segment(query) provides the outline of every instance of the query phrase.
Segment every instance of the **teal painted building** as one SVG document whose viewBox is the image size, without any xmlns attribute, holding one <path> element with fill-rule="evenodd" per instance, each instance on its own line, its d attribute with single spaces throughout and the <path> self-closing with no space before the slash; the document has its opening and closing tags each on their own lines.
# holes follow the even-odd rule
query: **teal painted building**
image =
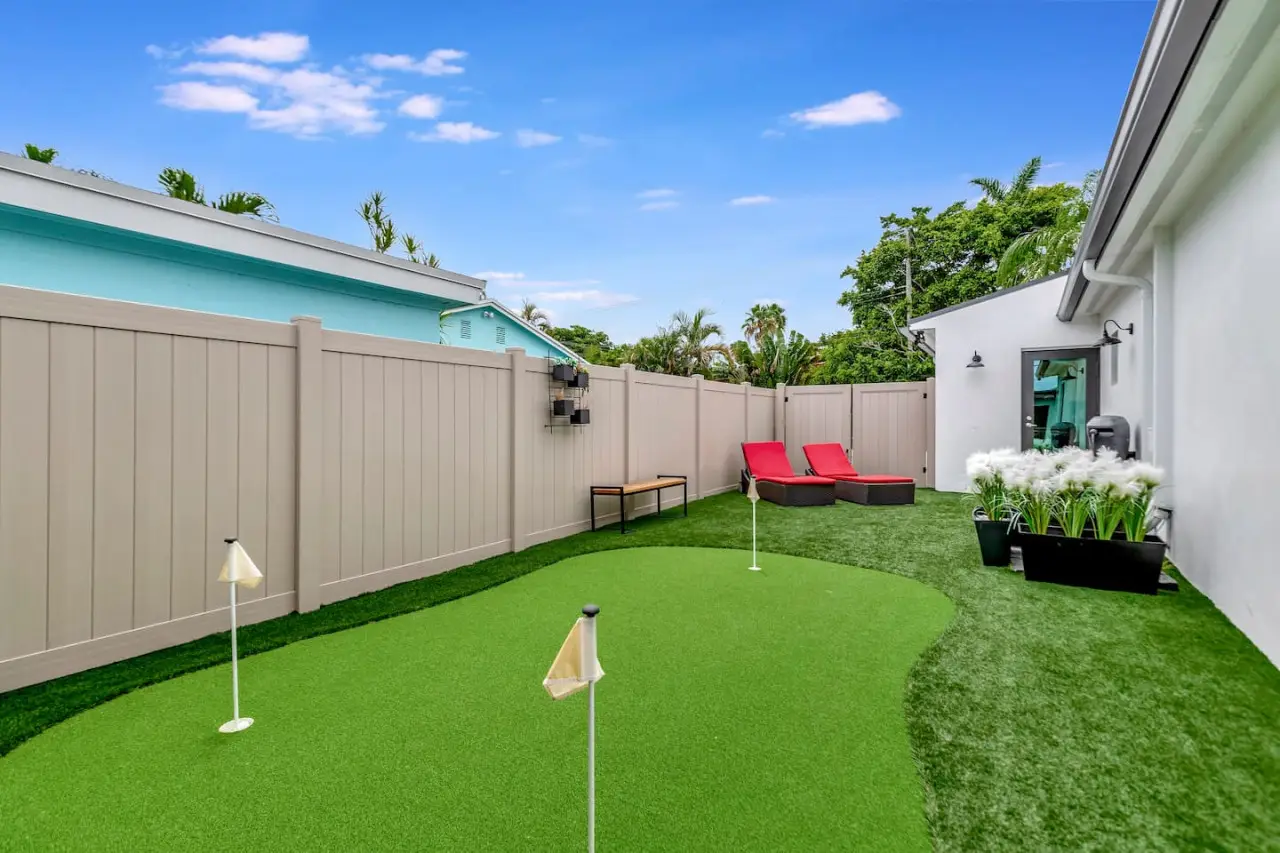
<svg viewBox="0 0 1280 853">
<path fill-rule="evenodd" d="M 569 359 L 578 362 L 583 360 L 568 347 L 524 321 L 519 315 L 496 300 L 485 300 L 475 304 L 444 311 L 441 321 L 442 342 L 450 345 L 501 352 L 511 347 L 523 348 L 528 356 L 543 358 Z"/>
<path fill-rule="evenodd" d="M 416 264 L 352 246 L 8 155 L 0 155 L 0 284 L 283 322 L 302 315 L 319 317 L 328 329 L 440 343 L 441 312 L 484 299 L 484 281 Z"/>
</svg>

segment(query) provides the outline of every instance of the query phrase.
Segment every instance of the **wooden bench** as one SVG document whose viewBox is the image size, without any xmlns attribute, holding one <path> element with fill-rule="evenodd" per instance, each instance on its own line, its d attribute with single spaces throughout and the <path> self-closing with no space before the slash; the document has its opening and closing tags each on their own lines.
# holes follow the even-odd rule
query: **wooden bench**
<svg viewBox="0 0 1280 853">
<path fill-rule="evenodd" d="M 596 531 L 596 496 L 617 496 L 619 500 L 621 521 L 621 533 L 626 534 L 626 514 L 625 499 L 629 496 L 651 492 L 657 492 L 656 515 L 661 517 L 661 491 L 668 488 L 683 487 L 683 498 L 684 516 L 687 517 L 688 509 L 687 477 L 679 475 L 659 475 L 655 479 L 618 485 L 591 486 L 591 530 Z"/>
</svg>

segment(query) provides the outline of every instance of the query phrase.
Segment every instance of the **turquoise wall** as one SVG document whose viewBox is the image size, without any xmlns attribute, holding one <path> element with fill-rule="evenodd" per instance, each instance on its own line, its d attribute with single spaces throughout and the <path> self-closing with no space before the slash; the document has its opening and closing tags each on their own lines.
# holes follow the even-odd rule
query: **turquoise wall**
<svg viewBox="0 0 1280 853">
<path fill-rule="evenodd" d="M 555 347 L 520 324 L 500 312 L 481 306 L 471 308 L 451 313 L 444 317 L 444 342 L 451 345 L 502 352 L 509 347 L 519 347 L 525 349 L 527 355 L 534 357 L 572 357 L 568 350 Z M 461 322 L 464 318 L 471 321 L 471 339 L 463 338 Z M 498 327 L 505 328 L 505 344 L 498 341 Z M 486 309 L 494 315 L 490 318 L 482 317 Z"/>
<path fill-rule="evenodd" d="M 455 304 L 417 294 L 110 228 L 0 205 L 0 283 L 39 289 L 282 322 L 300 315 L 317 316 L 330 329 L 439 343 L 439 312 Z"/>
</svg>

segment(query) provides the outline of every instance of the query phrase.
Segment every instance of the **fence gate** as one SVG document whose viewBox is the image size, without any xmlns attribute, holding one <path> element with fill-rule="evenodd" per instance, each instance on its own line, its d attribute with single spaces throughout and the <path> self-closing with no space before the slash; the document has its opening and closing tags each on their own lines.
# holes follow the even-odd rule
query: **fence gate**
<svg viewBox="0 0 1280 853">
<path fill-rule="evenodd" d="M 911 382 L 850 385 L 803 386 L 787 388 L 785 402 L 785 440 L 789 458 L 798 472 L 808 467 L 802 449 L 808 443 L 836 442 L 851 450 L 853 463 L 862 472 L 914 477 L 921 485 L 933 485 L 933 475 L 929 463 L 933 447 L 933 399 L 930 393 L 932 382 Z"/>
</svg>

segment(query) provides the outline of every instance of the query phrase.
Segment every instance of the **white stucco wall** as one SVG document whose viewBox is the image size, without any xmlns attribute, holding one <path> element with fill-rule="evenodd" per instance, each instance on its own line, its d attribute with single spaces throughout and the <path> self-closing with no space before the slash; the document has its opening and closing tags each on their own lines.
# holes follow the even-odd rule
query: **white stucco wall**
<svg viewBox="0 0 1280 853">
<path fill-rule="evenodd" d="M 1142 291 L 1136 288 L 1116 288 L 1114 296 L 1103 306 L 1097 316 L 1077 318 L 1077 322 L 1088 324 L 1094 331 L 1094 341 L 1099 337 L 1105 320 L 1113 319 L 1122 326 L 1134 325 L 1134 335 L 1120 332 L 1121 344 L 1100 348 L 1100 414 L 1120 414 L 1130 422 L 1132 449 L 1145 458 L 1149 458 L 1148 449 L 1150 442 L 1146 434 L 1147 419 L 1143 410 L 1143 358 L 1145 338 L 1149 331 L 1144 328 Z M 1148 275 L 1145 269 L 1134 274 Z"/>
<path fill-rule="evenodd" d="M 963 464 L 971 452 L 1001 447 L 1020 447 L 1022 426 L 1021 399 L 1022 350 L 1034 348 L 1074 347 L 1092 344 L 1100 335 L 1100 321 L 1090 316 L 1070 324 L 1060 322 L 1055 316 L 1064 281 L 1061 277 L 912 324 L 912 328 L 935 329 L 936 375 L 936 487 L 943 491 L 963 491 L 968 487 Z M 976 349 L 987 366 L 974 370 L 966 367 Z"/>
<path fill-rule="evenodd" d="M 1280 429 L 1280 342 L 1275 331 L 1280 307 L 1280 99 L 1272 98 L 1270 108 L 1255 118 L 1173 230 L 1173 471 L 1176 496 L 1171 559 L 1275 662 L 1280 663 L 1280 554 L 1276 546 L 1280 455 L 1277 446 Z M 939 433 L 943 421 L 939 386 Z"/>
</svg>

